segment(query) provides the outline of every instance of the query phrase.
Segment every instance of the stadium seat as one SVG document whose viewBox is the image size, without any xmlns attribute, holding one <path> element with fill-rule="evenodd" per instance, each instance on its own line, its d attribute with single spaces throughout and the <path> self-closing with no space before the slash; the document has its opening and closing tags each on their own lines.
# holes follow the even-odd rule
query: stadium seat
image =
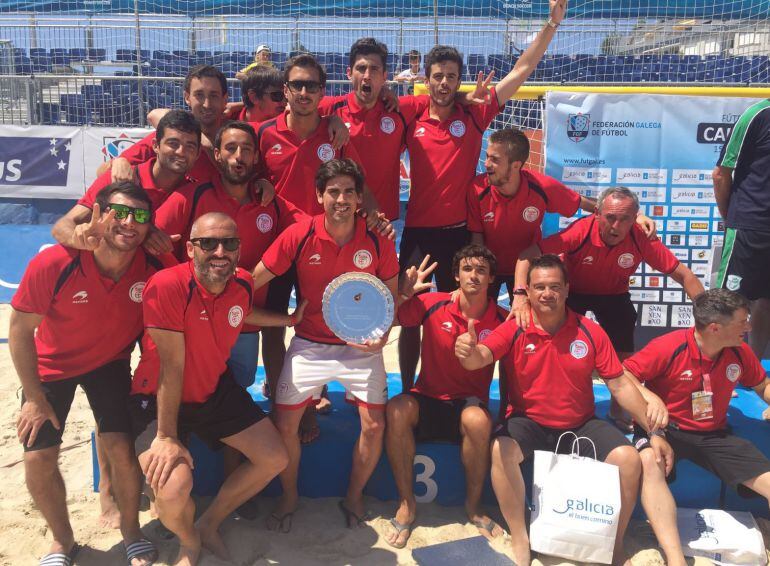
<svg viewBox="0 0 770 566">
<path fill-rule="evenodd" d="M 507 74 L 512 69 L 515 62 L 512 56 L 501 54 L 492 54 L 488 56 L 488 68 L 495 71 L 495 75 L 499 79 Z"/>
<path fill-rule="evenodd" d="M 71 61 L 82 61 L 86 59 L 87 50 L 84 48 L 69 48 L 68 52 Z"/>
<path fill-rule="evenodd" d="M 64 116 L 64 122 L 69 125 L 84 125 L 88 123 L 86 108 L 85 97 L 81 94 L 64 94 L 60 96 L 60 109 Z"/>
<path fill-rule="evenodd" d="M 35 73 L 48 73 L 52 72 L 52 59 L 47 53 L 37 54 L 37 53 L 31 56 L 32 72 Z"/>
<path fill-rule="evenodd" d="M 43 48 L 30 48 L 29 53 L 29 57 L 40 56 L 48 56 L 49 54 L 47 49 Z M 17 48 L 14 49 L 14 54 L 24 55 L 25 50 Z"/>
<path fill-rule="evenodd" d="M 33 73 L 33 67 L 31 59 L 25 56 L 20 58 L 15 59 L 14 64 L 14 70 L 15 74 L 22 75 L 29 75 Z"/>
<path fill-rule="evenodd" d="M 271 60 L 277 69 L 282 70 L 285 63 L 288 58 L 286 52 L 271 52 Z"/>
<path fill-rule="evenodd" d="M 40 103 L 40 118 L 41 124 L 48 125 L 59 125 L 61 121 L 60 105 L 56 103 Z"/>
<path fill-rule="evenodd" d="M 60 48 L 53 48 L 50 50 L 51 60 L 53 65 L 64 66 L 68 66 L 72 60 L 71 56 L 66 49 Z"/>
<path fill-rule="evenodd" d="M 86 97 L 86 113 L 89 124 L 102 125 L 116 125 L 115 112 L 116 107 L 112 95 L 103 92 L 100 96 Z"/>
<path fill-rule="evenodd" d="M 105 48 L 87 48 L 86 51 L 84 60 L 91 61 L 99 62 L 107 60 L 107 53 Z"/>
</svg>

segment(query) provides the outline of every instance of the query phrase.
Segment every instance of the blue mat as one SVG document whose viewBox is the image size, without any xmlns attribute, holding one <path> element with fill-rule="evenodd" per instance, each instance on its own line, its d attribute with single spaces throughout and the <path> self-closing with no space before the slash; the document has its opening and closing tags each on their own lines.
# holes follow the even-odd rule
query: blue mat
<svg viewBox="0 0 770 566">
<path fill-rule="evenodd" d="M 504 555 L 494 550 L 483 536 L 479 536 L 470 538 L 423 547 L 412 550 L 412 557 L 419 566 L 465 566 L 471 564 L 476 564 L 486 566 L 514 566 L 514 562 Z"/>
</svg>

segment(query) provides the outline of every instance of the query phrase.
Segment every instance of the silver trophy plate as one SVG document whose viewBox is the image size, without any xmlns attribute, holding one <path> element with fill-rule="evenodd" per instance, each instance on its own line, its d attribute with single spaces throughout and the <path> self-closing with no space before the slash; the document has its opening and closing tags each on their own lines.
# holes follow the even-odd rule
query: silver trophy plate
<svg viewBox="0 0 770 566">
<path fill-rule="evenodd" d="M 323 295 L 322 312 L 325 323 L 334 334 L 343 341 L 354 343 L 362 343 L 367 340 L 375 340 L 383 336 L 392 324 L 394 316 L 394 302 L 391 292 L 381 280 L 370 274 L 358 272 L 349 272 L 337 277 L 327 285 Z"/>
</svg>

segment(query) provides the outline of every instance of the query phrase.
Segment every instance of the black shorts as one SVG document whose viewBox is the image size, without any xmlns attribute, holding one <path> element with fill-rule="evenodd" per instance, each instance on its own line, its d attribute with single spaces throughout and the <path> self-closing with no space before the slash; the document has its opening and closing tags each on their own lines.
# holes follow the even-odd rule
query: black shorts
<svg viewBox="0 0 770 566">
<path fill-rule="evenodd" d="M 46 421 L 40 429 L 34 443 L 28 447 L 24 438 L 24 451 L 34 451 L 56 446 L 61 444 L 66 421 L 78 384 L 82 388 L 86 395 L 96 421 L 98 433 L 130 433 L 131 429 L 127 405 L 131 384 L 130 360 L 116 360 L 83 375 L 53 382 L 41 382 L 41 386 L 60 423 L 60 430 L 56 429 L 50 421 Z M 22 394 L 22 405 L 25 400 Z"/>
<path fill-rule="evenodd" d="M 399 258 L 400 270 L 403 274 L 410 266 L 419 266 L 426 254 L 431 254 L 431 263 L 436 260 L 439 264 L 434 272 L 437 290 L 443 292 L 453 291 L 457 286 L 452 270 L 452 262 L 454 254 L 469 242 L 469 233 L 466 226 L 462 226 L 430 228 L 405 227 L 402 234 Z"/>
<path fill-rule="evenodd" d="M 222 448 L 221 439 L 234 435 L 248 428 L 266 417 L 261 408 L 255 404 L 247 392 L 235 382 L 231 373 L 228 369 L 221 377 L 214 393 L 203 403 L 184 403 L 180 405 L 178 421 L 178 434 L 180 439 L 184 440 L 193 432 L 212 449 Z M 156 397 L 151 395 L 131 395 L 128 406 L 131 418 L 131 428 L 138 454 L 148 449 L 157 429 L 157 404 Z"/>
<path fill-rule="evenodd" d="M 556 429 L 542 426 L 526 416 L 514 414 L 508 418 L 495 433 L 495 437 L 509 437 L 518 443 L 525 459 L 531 457 L 535 450 L 555 451 L 559 436 L 566 432 L 572 432 L 579 437 L 587 437 L 594 443 L 596 450 L 596 459 L 604 462 L 612 450 L 621 446 L 630 446 L 630 442 L 626 438 L 618 429 L 607 422 L 595 417 L 590 419 L 585 423 L 577 427 L 569 429 Z M 569 435 L 564 437 L 559 446 L 559 454 L 570 453 L 574 437 Z M 590 443 L 581 440 L 578 447 L 580 456 L 593 457 L 594 450 Z"/>
<path fill-rule="evenodd" d="M 265 305 L 265 309 L 280 313 L 287 313 L 290 299 L 292 287 L 297 287 L 297 277 L 296 268 L 293 264 L 290 269 L 285 273 L 272 279 L 268 284 L 268 288 Z M 297 304 L 301 303 L 298 296 Z"/>
<path fill-rule="evenodd" d="M 418 421 L 415 431 L 415 438 L 418 442 L 441 441 L 459 443 L 461 439 L 460 427 L 461 415 L 465 408 L 472 406 L 478 406 L 488 412 L 486 404 L 476 397 L 464 399 L 442 400 L 411 391 L 406 393 L 417 401 L 419 405 L 419 414 Z"/>
<path fill-rule="evenodd" d="M 732 434 L 727 430 L 704 432 L 678 430 L 670 427 L 666 429 L 666 439 L 673 449 L 676 461 L 686 459 L 714 474 L 744 497 L 758 497 L 757 493 L 741 484 L 770 471 L 770 460 L 749 441 L 741 437 Z M 676 467 L 667 478 L 670 483 L 676 480 Z"/>
<path fill-rule="evenodd" d="M 770 298 L 770 286 L 767 280 L 767 275 L 770 271 L 770 233 L 749 230 L 728 228 L 725 233 L 722 257 L 716 286 L 738 292 L 750 301 L 762 298 Z"/>
<path fill-rule="evenodd" d="M 501 275 L 499 274 L 495 276 L 495 280 L 490 285 L 488 291 L 488 296 L 492 298 L 496 301 L 498 301 L 502 285 L 505 283 L 510 305 L 513 301 L 513 294 L 515 275 Z"/>
<path fill-rule="evenodd" d="M 599 324 L 607 334 L 616 352 L 621 353 L 634 353 L 634 333 L 637 317 L 637 313 L 628 293 L 613 295 L 597 295 L 577 294 L 569 293 L 566 303 L 571 310 L 583 315 L 588 311 L 593 312 Z"/>
</svg>

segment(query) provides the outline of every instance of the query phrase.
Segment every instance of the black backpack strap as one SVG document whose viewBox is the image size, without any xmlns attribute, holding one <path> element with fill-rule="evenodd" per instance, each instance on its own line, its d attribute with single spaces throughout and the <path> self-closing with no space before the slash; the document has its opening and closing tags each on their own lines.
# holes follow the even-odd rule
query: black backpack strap
<svg viewBox="0 0 770 566">
<path fill-rule="evenodd" d="M 78 253 L 69 264 L 67 264 L 58 277 L 55 284 L 52 295 L 52 299 L 55 298 L 68 279 L 75 271 L 81 267 L 80 253 Z"/>
</svg>

